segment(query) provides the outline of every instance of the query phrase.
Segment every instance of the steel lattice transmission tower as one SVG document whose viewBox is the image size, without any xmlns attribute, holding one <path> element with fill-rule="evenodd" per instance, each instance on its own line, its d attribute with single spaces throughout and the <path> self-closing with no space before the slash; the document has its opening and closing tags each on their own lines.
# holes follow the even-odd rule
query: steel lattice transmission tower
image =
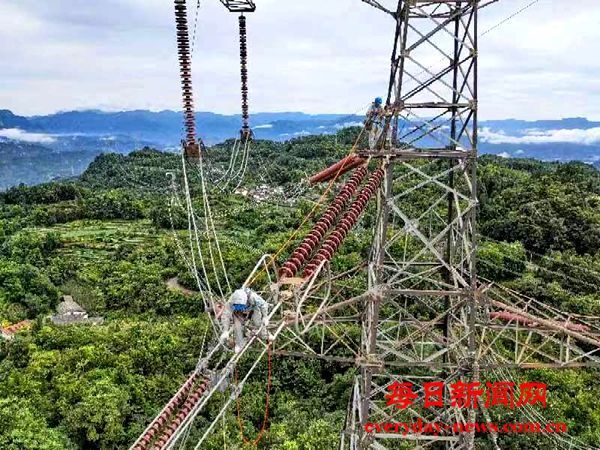
<svg viewBox="0 0 600 450">
<path fill-rule="evenodd" d="M 489 1 L 399 0 L 395 12 L 378 2 L 364 0 L 395 18 L 396 25 L 386 106 L 386 126 L 392 130 L 391 146 L 382 139 L 378 148 L 360 154 L 380 159 L 386 173 L 378 198 L 376 230 L 368 268 L 368 282 L 371 295 L 366 305 L 362 326 L 362 347 L 364 358 L 360 364 L 347 431 L 351 448 L 379 447 L 378 441 L 403 436 L 390 433 L 363 433 L 366 422 L 397 422 L 396 410 L 385 406 L 384 393 L 392 382 L 413 382 L 417 391 L 424 381 L 435 380 L 449 381 L 461 376 L 477 378 L 475 322 L 479 287 L 476 274 L 477 136 L 477 11 Z M 473 435 L 463 437 L 412 437 L 424 443 L 442 440 L 452 447 L 471 448 Z M 458 421 L 470 420 L 460 411 L 444 411 L 438 415 L 451 414 Z M 412 411 L 412 418 L 423 417 L 424 412 Z"/>
<path fill-rule="evenodd" d="M 410 440 L 418 448 L 438 447 L 471 449 L 475 448 L 475 433 L 446 432 L 436 435 L 416 432 L 398 433 L 372 427 L 366 432 L 366 423 L 422 422 L 460 424 L 491 421 L 486 409 L 448 407 L 449 385 L 456 381 L 481 381 L 513 378 L 508 369 L 596 367 L 600 364 L 600 330 L 594 321 L 566 313 L 485 280 L 478 280 L 476 264 L 477 232 L 477 106 L 478 11 L 497 0 L 399 0 L 395 11 L 374 0 L 362 0 L 392 17 L 396 24 L 384 124 L 392 139 L 386 139 L 385 129 L 376 149 L 359 151 L 359 155 L 379 160 L 386 176 L 379 190 L 374 238 L 367 271 L 368 289 L 361 297 L 361 345 L 356 359 L 357 373 L 341 448 L 399 448 L 399 439 Z M 412 383 L 418 396 L 415 405 L 402 409 L 387 405 L 385 395 L 392 383 Z M 443 408 L 423 409 L 423 384 L 430 381 L 443 382 L 445 401 Z M 493 447 L 498 449 L 497 434 L 489 434 Z M 530 410 L 524 413 L 528 418 L 538 413 Z"/>
</svg>

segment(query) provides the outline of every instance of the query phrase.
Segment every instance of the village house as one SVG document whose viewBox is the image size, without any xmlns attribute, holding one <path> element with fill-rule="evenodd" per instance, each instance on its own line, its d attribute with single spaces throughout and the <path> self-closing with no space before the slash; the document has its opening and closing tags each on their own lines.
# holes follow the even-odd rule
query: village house
<svg viewBox="0 0 600 450">
<path fill-rule="evenodd" d="M 68 295 L 64 295 L 63 300 L 57 307 L 57 314 L 51 316 L 51 322 L 56 325 L 83 324 L 100 324 L 104 321 L 102 317 L 89 317 L 87 311 L 76 302 L 74 300 L 72 296 Z"/>
<path fill-rule="evenodd" d="M 29 320 L 23 320 L 23 321 L 4 327 L 0 328 L 0 333 L 3 339 L 12 340 L 17 332 L 31 328 L 32 324 Z"/>
</svg>

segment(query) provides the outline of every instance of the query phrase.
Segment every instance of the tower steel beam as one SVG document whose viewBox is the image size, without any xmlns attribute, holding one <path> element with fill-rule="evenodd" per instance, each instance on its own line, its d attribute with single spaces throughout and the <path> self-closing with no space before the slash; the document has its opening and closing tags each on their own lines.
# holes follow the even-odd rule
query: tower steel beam
<svg viewBox="0 0 600 450">
<path fill-rule="evenodd" d="M 384 448 L 386 442 L 403 437 L 401 433 L 369 433 L 365 431 L 366 422 L 395 422 L 403 418 L 426 417 L 427 411 L 412 409 L 402 411 L 386 406 L 384 398 L 386 388 L 396 381 L 413 381 L 416 388 L 425 380 L 451 381 L 459 378 L 478 379 L 478 368 L 475 327 L 477 318 L 478 285 L 475 268 L 475 212 L 477 204 L 476 164 L 477 150 L 476 120 L 477 116 L 477 13 L 480 1 L 400 0 L 393 15 L 396 22 L 386 105 L 385 128 L 393 130 L 392 146 L 382 145 L 357 153 L 377 158 L 386 169 L 386 181 L 379 191 L 377 222 L 368 270 L 369 289 L 377 293 L 366 303 L 363 317 L 361 355 L 352 416 L 356 418 L 353 429 L 346 430 L 351 449 Z M 473 434 L 459 436 L 407 436 L 423 447 L 441 443 L 450 448 L 473 448 Z M 452 415 L 459 421 L 474 421 L 473 412 L 444 410 L 441 415 Z M 399 362 L 410 363 L 405 370 L 394 365 Z M 442 64 L 430 64 L 441 58 Z"/>
</svg>

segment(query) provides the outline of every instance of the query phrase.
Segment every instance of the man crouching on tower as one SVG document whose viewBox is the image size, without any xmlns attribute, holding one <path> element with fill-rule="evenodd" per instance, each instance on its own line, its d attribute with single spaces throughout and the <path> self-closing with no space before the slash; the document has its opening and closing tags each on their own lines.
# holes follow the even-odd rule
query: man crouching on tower
<svg viewBox="0 0 600 450">
<path fill-rule="evenodd" d="M 234 328 L 235 338 L 235 353 L 239 353 L 246 343 L 246 334 L 258 333 L 258 335 L 262 340 L 273 339 L 267 330 L 268 322 L 268 312 L 269 304 L 259 295 L 254 291 L 247 287 L 243 287 L 233 292 L 221 315 L 222 333 L 219 340 L 221 344 L 225 346 L 228 340 L 232 319 Z M 253 330 L 246 330 L 247 325 L 251 319 Z"/>
</svg>

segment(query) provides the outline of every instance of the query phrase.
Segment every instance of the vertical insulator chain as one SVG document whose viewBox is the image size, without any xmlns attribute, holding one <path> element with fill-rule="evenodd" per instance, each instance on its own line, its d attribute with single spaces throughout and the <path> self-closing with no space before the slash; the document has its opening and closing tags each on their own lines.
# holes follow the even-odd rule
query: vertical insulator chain
<svg viewBox="0 0 600 450">
<path fill-rule="evenodd" d="M 196 135 L 194 109 L 193 102 L 190 48 L 187 18 L 187 9 L 185 0 L 175 0 L 175 14 L 177 38 L 178 53 L 182 91 L 184 120 L 186 132 L 185 147 L 186 156 L 193 157 L 199 157 L 199 147 L 196 141 Z"/>
<path fill-rule="evenodd" d="M 239 16 L 239 33 L 240 55 L 241 92 L 242 125 L 242 129 L 241 131 L 242 137 L 246 138 L 250 136 L 249 119 L 248 94 L 248 81 L 247 58 L 247 44 L 246 19 L 243 14 Z"/>
<path fill-rule="evenodd" d="M 342 217 L 332 233 L 326 238 L 318 252 L 308 264 L 303 274 L 306 277 L 310 277 L 323 261 L 331 259 L 349 232 L 356 224 L 360 216 L 364 211 L 368 202 L 379 186 L 385 173 L 383 169 L 379 167 L 370 177 L 366 185 L 359 193 L 354 201 L 348 209 L 345 215 Z"/>
<path fill-rule="evenodd" d="M 292 253 L 290 257 L 282 266 L 279 274 L 283 277 L 293 277 L 308 259 L 326 234 L 333 226 L 344 207 L 354 194 L 367 173 L 367 169 L 363 166 L 356 169 L 352 176 L 343 187 L 303 241 Z"/>
</svg>

